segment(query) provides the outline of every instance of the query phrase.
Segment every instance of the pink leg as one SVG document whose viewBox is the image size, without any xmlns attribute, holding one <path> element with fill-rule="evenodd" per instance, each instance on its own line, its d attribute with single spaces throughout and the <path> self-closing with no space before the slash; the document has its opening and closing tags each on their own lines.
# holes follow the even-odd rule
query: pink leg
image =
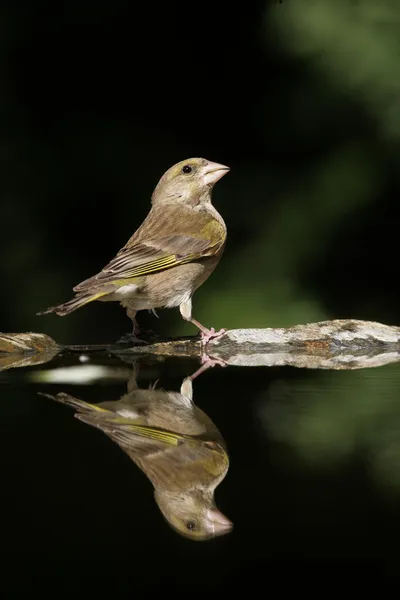
<svg viewBox="0 0 400 600">
<path fill-rule="evenodd" d="M 215 339 L 223 335 L 226 331 L 226 329 L 221 329 L 217 333 L 213 327 L 209 329 L 203 326 L 200 322 L 193 318 L 191 318 L 190 321 L 192 323 L 201 331 L 201 339 L 203 344 L 207 344 L 211 339 Z"/>
<path fill-rule="evenodd" d="M 226 367 L 227 363 L 220 359 L 216 358 L 209 357 L 207 354 L 203 354 L 201 360 L 202 365 L 193 375 L 189 376 L 192 381 L 207 370 L 215 366 Z"/>
</svg>

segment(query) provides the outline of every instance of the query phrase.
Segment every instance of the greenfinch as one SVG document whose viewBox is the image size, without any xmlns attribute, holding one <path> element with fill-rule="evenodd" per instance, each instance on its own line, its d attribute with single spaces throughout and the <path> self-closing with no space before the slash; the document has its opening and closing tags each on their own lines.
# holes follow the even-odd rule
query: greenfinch
<svg viewBox="0 0 400 600">
<path fill-rule="evenodd" d="M 192 315 L 192 298 L 194 293 L 215 269 L 224 251 L 227 233 L 225 222 L 212 204 L 211 194 L 214 184 L 229 171 L 229 167 L 201 158 L 191 158 L 175 164 L 161 177 L 152 195 L 150 211 L 142 224 L 118 253 L 100 272 L 74 287 L 75 297 L 71 300 L 37 313 L 41 314 L 54 313 L 64 316 L 93 301 L 118 301 L 126 310 L 133 323 L 133 337 L 138 336 L 139 330 L 136 319 L 137 310 L 179 307 L 182 317 L 196 326 L 200 331 L 203 344 L 225 333 L 223 329 L 217 332 L 202 325 Z"/>
<path fill-rule="evenodd" d="M 210 418 L 193 403 L 192 378 L 188 377 L 183 382 L 179 393 L 160 389 L 138 389 L 134 375 L 128 385 L 128 391 L 119 401 L 108 401 L 93 405 L 65 393 L 59 393 L 55 396 L 41 394 L 74 408 L 78 419 L 101 430 L 119 446 L 146 475 L 153 485 L 155 498 L 161 512 L 171 527 L 182 536 L 198 541 L 202 541 L 229 533 L 232 528 L 232 522 L 217 509 L 214 499 L 214 491 L 228 471 L 229 461 L 225 443 L 219 431 Z"/>
</svg>

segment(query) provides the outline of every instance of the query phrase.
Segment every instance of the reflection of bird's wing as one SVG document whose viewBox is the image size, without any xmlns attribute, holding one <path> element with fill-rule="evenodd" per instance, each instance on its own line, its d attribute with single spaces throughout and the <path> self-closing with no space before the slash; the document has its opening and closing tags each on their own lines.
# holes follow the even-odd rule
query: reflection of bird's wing
<svg viewBox="0 0 400 600">
<path fill-rule="evenodd" d="M 94 412 L 80 412 L 75 415 L 78 419 L 103 431 L 128 451 L 130 448 L 135 449 L 140 439 L 140 444 L 142 448 L 147 443 L 148 448 L 154 451 L 164 449 L 168 447 L 176 447 L 185 444 L 195 445 L 204 443 L 201 439 L 197 440 L 191 436 L 172 432 L 158 427 L 150 427 L 146 425 L 134 423 L 131 418 L 127 418 L 108 411 L 100 413 Z"/>
<path fill-rule="evenodd" d="M 150 388 L 148 389 L 137 389 L 124 395 L 117 401 L 105 401 L 97 405 L 121 416 L 131 419 L 133 423 L 153 428 L 172 431 L 176 434 L 182 434 L 192 436 L 198 436 L 202 435 L 208 439 L 220 439 L 221 435 L 211 419 L 180 393 L 173 391 L 166 391 L 161 388 L 157 389 Z"/>
<path fill-rule="evenodd" d="M 44 394 L 40 394 L 73 407 L 77 412 L 75 415 L 78 419 L 84 422 L 100 429 L 109 435 L 116 441 L 122 445 L 129 446 L 134 446 L 136 438 L 148 439 L 150 443 L 174 447 L 184 443 L 191 444 L 202 444 L 207 443 L 200 438 L 198 439 L 192 436 L 169 431 L 161 427 L 150 426 L 140 423 L 136 423 L 132 417 L 126 417 L 112 411 L 104 407 L 105 402 L 100 405 L 91 404 L 65 393 L 60 393 L 55 396 Z M 107 403 L 111 406 L 112 403 Z"/>
<path fill-rule="evenodd" d="M 141 424 L 136 424 L 132 418 L 122 416 L 104 407 L 100 405 L 91 404 L 65 393 L 60 393 L 55 396 L 47 394 L 40 394 L 72 407 L 78 412 L 75 415 L 78 419 L 84 422 L 100 429 L 112 437 L 121 444 L 130 445 L 134 445 L 136 437 L 144 438 L 163 445 L 172 446 L 176 446 L 189 441 L 194 442 L 193 437 L 187 435 L 171 432 L 159 427 L 151 427 Z"/>
<path fill-rule="evenodd" d="M 101 272 L 75 286 L 74 291 L 79 292 L 107 283 L 115 283 L 154 273 L 216 254 L 221 248 L 225 241 L 225 228 L 210 213 L 191 210 L 181 207 L 170 206 L 166 208 L 153 208 L 142 225 L 112 260 L 105 266 Z"/>
<path fill-rule="evenodd" d="M 159 428 L 137 425 L 119 423 L 114 425 L 89 418 L 85 415 L 75 415 L 80 419 L 103 430 L 105 434 L 118 444 L 147 476 L 156 488 L 179 492 L 201 485 L 208 487 L 216 486 L 225 475 L 229 464 L 228 456 L 223 446 L 216 441 L 178 434 Z"/>
<path fill-rule="evenodd" d="M 118 444 L 145 473 L 155 486 L 178 490 L 188 485 L 187 474 L 189 468 L 191 481 L 198 481 L 208 485 L 214 483 L 223 476 L 228 467 L 228 457 L 222 442 L 200 436 L 196 437 L 169 431 L 159 427 L 150 427 L 146 425 L 136 424 L 131 418 L 127 418 L 97 405 L 90 404 L 64 393 L 60 393 L 55 396 L 44 395 L 76 409 L 76 418 L 102 431 Z"/>
</svg>

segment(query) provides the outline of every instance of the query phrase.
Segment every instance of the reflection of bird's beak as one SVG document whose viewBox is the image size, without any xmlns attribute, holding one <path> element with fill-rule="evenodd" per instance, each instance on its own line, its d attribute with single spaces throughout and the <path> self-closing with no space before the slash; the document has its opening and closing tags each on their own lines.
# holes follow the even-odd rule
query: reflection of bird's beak
<svg viewBox="0 0 400 600">
<path fill-rule="evenodd" d="M 229 167 L 222 164 L 217 163 L 213 162 L 209 162 L 204 169 L 204 180 L 206 185 L 213 185 L 227 173 L 230 169 Z"/>
<path fill-rule="evenodd" d="M 224 515 L 216 508 L 212 508 L 207 511 L 207 520 L 210 526 L 210 529 L 213 530 L 214 535 L 222 535 L 230 532 L 233 527 L 233 523 Z"/>
</svg>

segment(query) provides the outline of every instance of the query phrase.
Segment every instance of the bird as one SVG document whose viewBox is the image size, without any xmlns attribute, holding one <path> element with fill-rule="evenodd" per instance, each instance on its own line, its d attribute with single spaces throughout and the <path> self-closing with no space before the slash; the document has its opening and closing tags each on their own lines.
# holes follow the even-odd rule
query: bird
<svg viewBox="0 0 400 600">
<path fill-rule="evenodd" d="M 169 391 L 151 386 L 147 389 L 138 388 L 135 371 L 128 383 L 128 391 L 118 400 L 91 404 L 63 392 L 53 396 L 44 392 L 39 394 L 76 409 L 75 417 L 81 421 L 99 429 L 118 445 L 145 474 L 153 485 L 155 500 L 162 514 L 172 529 L 180 535 L 196 541 L 203 541 L 229 533 L 234 525 L 217 507 L 214 498 L 214 490 L 225 477 L 229 467 L 229 459 L 224 439 L 212 420 L 193 403 L 193 377 L 184 378 L 179 392 Z"/>
<path fill-rule="evenodd" d="M 195 291 L 207 280 L 218 264 L 226 246 L 227 228 L 223 218 L 212 204 L 212 188 L 231 168 L 199 157 L 186 159 L 170 167 L 160 179 L 151 196 L 151 208 L 145 220 L 116 255 L 100 272 L 76 285 L 73 289 L 75 296 L 70 300 L 37 313 L 41 315 L 55 313 L 60 316 L 67 315 L 92 301 L 117 301 L 124 307 L 133 325 L 132 337 L 138 339 L 140 331 L 136 318 L 137 311 L 146 309 L 152 311 L 159 308 L 179 307 L 182 318 L 197 327 L 203 344 L 224 334 L 226 329 L 207 328 L 192 316 L 192 298 Z"/>
</svg>

